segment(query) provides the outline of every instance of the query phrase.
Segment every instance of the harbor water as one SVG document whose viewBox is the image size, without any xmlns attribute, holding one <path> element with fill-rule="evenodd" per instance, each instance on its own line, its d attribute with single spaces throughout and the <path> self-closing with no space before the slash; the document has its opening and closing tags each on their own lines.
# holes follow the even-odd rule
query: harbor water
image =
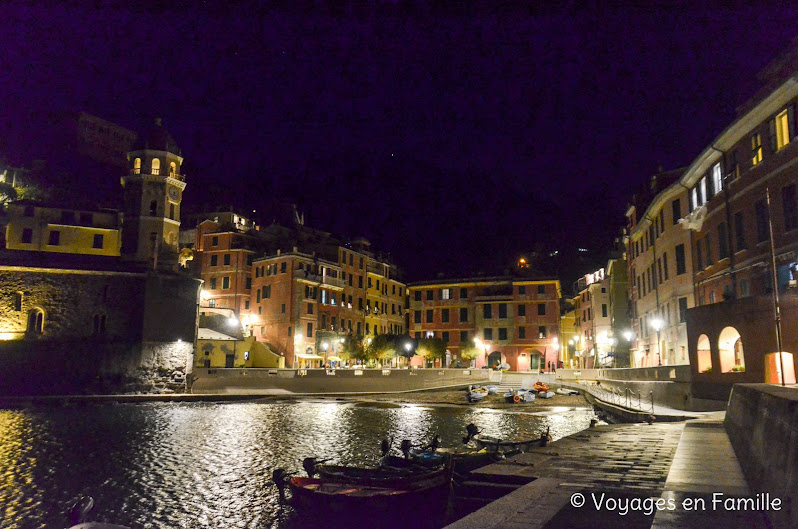
<svg viewBox="0 0 798 529">
<path fill-rule="evenodd" d="M 538 436 L 548 428 L 555 440 L 587 428 L 596 414 L 589 408 L 488 409 L 459 406 L 405 405 L 326 400 L 294 400 L 277 402 L 199 403 L 87 404 L 0 410 L 0 525 L 4 528 L 61 528 L 67 525 L 64 514 L 73 499 L 89 494 L 96 502 L 89 520 L 111 522 L 138 528 L 265 528 L 294 529 L 303 525 L 289 508 L 281 507 L 270 475 L 276 467 L 301 474 L 301 459 L 311 456 L 350 466 L 377 464 L 381 439 L 393 437 L 395 448 L 405 438 L 420 446 L 440 434 L 441 446 L 454 447 L 461 443 L 467 424 L 474 423 L 488 435 L 511 439 Z M 313 527 L 323 529 L 326 522 L 318 519 Z"/>
</svg>

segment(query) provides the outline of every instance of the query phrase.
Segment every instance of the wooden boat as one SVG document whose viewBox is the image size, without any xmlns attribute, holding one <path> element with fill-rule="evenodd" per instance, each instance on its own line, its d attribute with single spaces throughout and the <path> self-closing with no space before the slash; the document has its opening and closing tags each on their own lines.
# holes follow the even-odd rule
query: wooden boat
<svg viewBox="0 0 798 529">
<path fill-rule="evenodd" d="M 478 402 L 482 400 L 489 394 L 489 390 L 487 388 L 479 386 L 471 386 L 468 390 L 466 396 L 467 401 L 470 403 Z"/>
<path fill-rule="evenodd" d="M 524 452 L 533 448 L 545 446 L 551 441 L 551 437 L 548 430 L 538 438 L 523 440 L 512 441 L 481 434 L 474 435 L 472 439 L 480 449 L 483 449 L 489 452 L 500 452 L 504 453 L 513 452 Z"/>
<path fill-rule="evenodd" d="M 405 470 L 409 469 L 422 470 L 426 470 L 443 466 L 446 462 L 446 455 L 442 453 L 411 449 L 407 457 L 388 455 L 383 456 L 380 461 L 380 467 L 398 470 Z"/>
<path fill-rule="evenodd" d="M 548 392 L 550 388 L 548 385 L 540 381 L 536 381 L 533 385 L 532 389 L 536 391 L 537 392 Z"/>
<path fill-rule="evenodd" d="M 410 466 L 403 468 L 392 467 L 388 466 L 375 468 L 333 465 L 316 465 L 316 471 L 323 482 L 338 482 L 373 487 L 416 488 L 420 486 L 426 486 L 438 481 L 442 482 L 448 479 L 448 469 L 444 466 L 433 468 L 418 466 Z"/>
<path fill-rule="evenodd" d="M 281 497 L 301 513 L 330 516 L 329 521 L 362 520 L 372 523 L 374 518 L 382 519 L 392 516 L 408 516 L 415 515 L 432 516 L 441 514 L 445 508 L 451 484 L 452 469 L 451 465 L 447 465 L 443 472 L 411 484 L 391 486 L 387 485 L 365 485 L 348 482 L 331 481 L 323 479 L 293 476 L 287 482 L 290 497 L 281 492 Z M 279 488 L 282 485 L 275 480 Z"/>
</svg>

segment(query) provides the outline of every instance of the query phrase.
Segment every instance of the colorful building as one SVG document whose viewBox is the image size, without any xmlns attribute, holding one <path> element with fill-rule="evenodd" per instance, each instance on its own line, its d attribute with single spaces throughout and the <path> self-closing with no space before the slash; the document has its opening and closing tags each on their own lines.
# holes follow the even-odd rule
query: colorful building
<svg viewBox="0 0 798 529">
<path fill-rule="evenodd" d="M 472 364 L 477 367 L 507 364 L 512 371 L 547 371 L 559 361 L 560 333 L 560 282 L 554 278 L 530 279 L 519 277 L 488 277 L 419 282 L 408 285 L 409 301 L 409 329 L 411 336 L 417 339 L 430 337 L 443 339 L 447 346 L 447 366 Z M 464 359 L 463 350 L 477 348 L 474 361 Z"/>
</svg>

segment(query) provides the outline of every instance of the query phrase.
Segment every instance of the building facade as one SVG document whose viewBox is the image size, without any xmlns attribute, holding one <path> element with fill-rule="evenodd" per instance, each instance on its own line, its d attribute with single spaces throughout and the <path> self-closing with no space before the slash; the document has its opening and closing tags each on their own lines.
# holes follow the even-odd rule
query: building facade
<svg viewBox="0 0 798 529">
<path fill-rule="evenodd" d="M 473 364 L 476 368 L 506 364 L 514 371 L 547 371 L 558 362 L 560 342 L 560 282 L 556 279 L 530 279 L 507 277 L 494 277 L 422 282 L 409 285 L 409 329 L 411 336 L 417 339 L 430 337 L 442 339 L 447 346 L 447 357 L 449 366 Z M 464 359 L 463 352 L 476 347 L 474 362 Z"/>
</svg>

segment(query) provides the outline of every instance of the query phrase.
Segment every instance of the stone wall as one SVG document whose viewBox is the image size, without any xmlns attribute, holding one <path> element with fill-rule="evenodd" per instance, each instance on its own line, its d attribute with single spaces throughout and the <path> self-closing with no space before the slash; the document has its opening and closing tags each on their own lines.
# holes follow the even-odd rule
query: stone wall
<svg viewBox="0 0 798 529">
<path fill-rule="evenodd" d="M 754 492 L 769 492 L 772 497 L 782 499 L 782 510 L 768 512 L 773 527 L 798 527 L 798 390 L 794 387 L 785 387 L 762 384 L 738 384 L 733 387 L 724 423 L 731 442 L 747 480 Z"/>
</svg>

